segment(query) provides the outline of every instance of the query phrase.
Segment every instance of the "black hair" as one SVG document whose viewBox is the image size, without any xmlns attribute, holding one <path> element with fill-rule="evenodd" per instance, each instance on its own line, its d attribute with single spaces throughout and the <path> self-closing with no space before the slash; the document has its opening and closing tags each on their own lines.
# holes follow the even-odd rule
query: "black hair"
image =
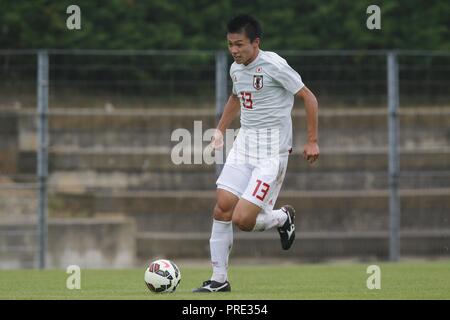
<svg viewBox="0 0 450 320">
<path fill-rule="evenodd" d="M 228 33 L 240 33 L 244 32 L 246 36 L 250 39 L 250 42 L 253 42 L 257 38 L 262 38 L 262 29 L 260 23 L 253 17 L 244 13 L 233 18 L 229 21 L 227 25 L 227 29 Z"/>
</svg>

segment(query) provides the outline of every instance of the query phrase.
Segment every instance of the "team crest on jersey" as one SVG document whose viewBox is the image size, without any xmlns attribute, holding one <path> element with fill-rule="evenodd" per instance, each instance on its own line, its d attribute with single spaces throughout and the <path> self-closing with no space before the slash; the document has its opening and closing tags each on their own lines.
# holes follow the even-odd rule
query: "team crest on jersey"
<svg viewBox="0 0 450 320">
<path fill-rule="evenodd" d="M 260 90 L 263 86 L 263 76 L 261 75 L 254 75 L 253 80 L 253 85 L 256 90 Z"/>
</svg>

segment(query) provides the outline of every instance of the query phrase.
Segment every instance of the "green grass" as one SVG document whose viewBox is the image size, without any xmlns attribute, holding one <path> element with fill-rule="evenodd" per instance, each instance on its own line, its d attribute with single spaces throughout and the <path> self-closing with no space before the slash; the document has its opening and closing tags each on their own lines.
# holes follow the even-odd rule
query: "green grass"
<svg viewBox="0 0 450 320">
<path fill-rule="evenodd" d="M 190 300 L 199 299 L 355 299 L 450 299 L 450 261 L 427 262 L 375 263 L 381 267 L 381 289 L 368 290 L 366 286 L 367 279 L 370 275 L 366 273 L 367 266 L 373 263 L 361 264 L 311 264 L 268 266 L 230 266 L 229 277 L 232 287 L 232 293 L 206 294 L 194 294 L 189 291 L 210 276 L 210 267 L 180 267 L 182 274 L 182 280 L 176 292 L 171 294 L 154 294 L 149 292 L 143 281 L 144 269 L 108 270 L 81 270 L 81 290 L 67 290 L 65 281 L 69 275 L 63 270 L 0 270 L 0 299 L 145 299 L 149 300 L 164 299 Z"/>
</svg>

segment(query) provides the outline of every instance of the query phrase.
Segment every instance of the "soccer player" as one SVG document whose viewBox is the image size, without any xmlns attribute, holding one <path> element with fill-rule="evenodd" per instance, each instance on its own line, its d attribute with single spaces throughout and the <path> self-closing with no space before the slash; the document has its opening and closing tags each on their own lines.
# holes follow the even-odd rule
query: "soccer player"
<svg viewBox="0 0 450 320">
<path fill-rule="evenodd" d="M 292 124 L 291 113 L 295 95 L 304 101 L 307 118 L 307 141 L 304 146 L 303 157 L 311 164 L 319 158 L 318 135 L 318 103 L 314 95 L 304 84 L 299 74 L 289 66 L 285 59 L 273 52 L 264 51 L 259 48 L 262 32 L 259 22 L 249 15 L 240 15 L 229 21 L 227 37 L 229 51 L 235 60 L 230 69 L 230 74 L 233 84 L 233 91 L 227 102 L 211 143 L 214 149 L 222 148 L 225 131 L 240 111 L 240 119 L 241 127 L 226 160 L 225 164 L 217 181 L 217 202 L 214 209 L 212 231 L 210 239 L 210 249 L 213 272 L 211 278 L 192 292 L 221 292 L 232 291 L 227 277 L 228 261 L 233 242 L 233 234 L 232 223 L 244 231 L 263 231 L 276 227 L 279 233 L 282 249 L 287 250 L 291 247 L 295 238 L 295 211 L 292 206 L 286 205 L 277 210 L 273 210 L 286 172 L 288 157 L 292 150 Z"/>
</svg>

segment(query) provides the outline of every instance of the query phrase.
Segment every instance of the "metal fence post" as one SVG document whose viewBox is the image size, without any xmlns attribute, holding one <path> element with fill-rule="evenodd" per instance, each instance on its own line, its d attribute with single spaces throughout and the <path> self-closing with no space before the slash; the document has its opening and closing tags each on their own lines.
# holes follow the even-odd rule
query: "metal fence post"
<svg viewBox="0 0 450 320">
<path fill-rule="evenodd" d="M 215 92 L 216 104 L 215 109 L 216 123 L 217 125 L 223 113 L 224 107 L 227 100 L 227 57 L 226 52 L 222 50 L 217 52 L 215 56 Z M 216 164 L 216 176 L 218 176 L 222 170 L 225 154 L 221 151 L 216 152 L 216 161 L 220 161 L 220 164 Z M 226 142 L 226 138 L 224 135 L 224 148 L 221 150 L 225 151 Z"/>
<path fill-rule="evenodd" d="M 46 266 L 47 238 L 48 229 L 47 224 L 48 196 L 47 189 L 48 167 L 48 105 L 49 65 L 48 52 L 44 50 L 40 50 L 38 54 L 37 95 L 37 129 L 38 137 L 37 160 L 38 192 L 38 227 L 39 249 L 39 268 L 43 270 Z"/>
<path fill-rule="evenodd" d="M 389 253 L 389 257 L 390 261 L 398 261 L 400 254 L 400 201 L 398 192 L 399 164 L 399 154 L 398 150 L 399 138 L 399 121 L 398 117 L 399 99 L 399 77 L 397 53 L 391 50 L 387 55 L 387 81 L 388 103 L 388 120 L 389 166 Z"/>
</svg>

